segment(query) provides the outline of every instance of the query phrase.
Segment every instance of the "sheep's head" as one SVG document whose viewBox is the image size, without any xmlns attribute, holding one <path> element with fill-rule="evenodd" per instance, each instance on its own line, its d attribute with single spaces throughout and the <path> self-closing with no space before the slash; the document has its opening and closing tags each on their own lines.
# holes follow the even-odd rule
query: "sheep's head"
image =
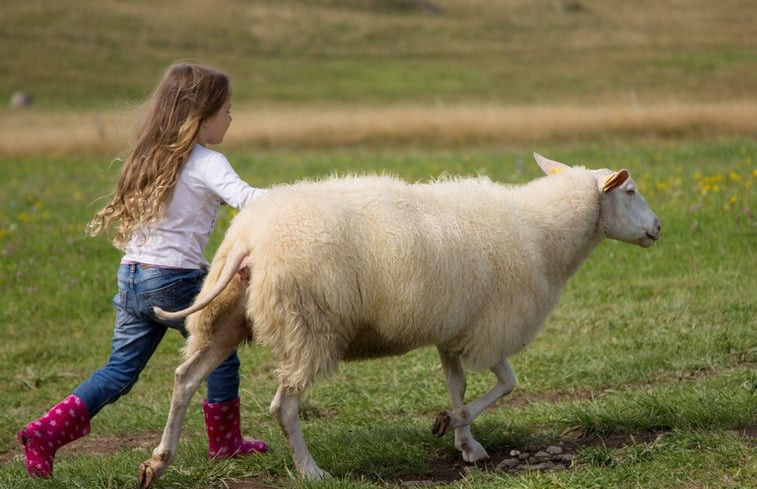
<svg viewBox="0 0 757 489">
<path fill-rule="evenodd" d="M 605 235 L 609 238 L 634 244 L 644 247 L 652 246 L 659 239 L 661 227 L 659 220 L 637 189 L 627 170 L 623 169 L 615 172 L 608 170 L 595 170 L 591 172 L 595 175 L 598 190 L 600 194 L 601 216 L 601 224 Z M 546 174 L 556 174 L 571 168 L 571 167 L 562 163 L 548 159 L 535 153 L 534 157 L 539 165 Z"/>
</svg>

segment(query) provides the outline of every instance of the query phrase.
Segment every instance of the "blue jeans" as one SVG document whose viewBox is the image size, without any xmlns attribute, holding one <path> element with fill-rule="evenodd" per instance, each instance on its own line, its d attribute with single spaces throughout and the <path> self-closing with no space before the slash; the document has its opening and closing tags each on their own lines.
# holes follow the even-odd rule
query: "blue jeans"
<svg viewBox="0 0 757 489">
<path fill-rule="evenodd" d="M 129 392 L 169 328 L 177 330 L 186 338 L 188 334 L 183 320 L 165 321 L 156 317 L 152 308 L 158 306 L 167 311 L 179 310 L 189 306 L 199 292 L 207 272 L 203 269 L 181 269 L 149 268 L 136 264 L 121 264 L 118 270 L 118 292 L 113 301 L 116 311 L 116 319 L 112 342 L 112 351 L 107 364 L 95 372 L 72 392 L 87 405 L 90 417 L 94 417 L 101 408 Z M 210 402 L 225 402 L 238 398 L 240 361 L 235 350 L 228 359 L 209 375 L 207 397 Z"/>
</svg>

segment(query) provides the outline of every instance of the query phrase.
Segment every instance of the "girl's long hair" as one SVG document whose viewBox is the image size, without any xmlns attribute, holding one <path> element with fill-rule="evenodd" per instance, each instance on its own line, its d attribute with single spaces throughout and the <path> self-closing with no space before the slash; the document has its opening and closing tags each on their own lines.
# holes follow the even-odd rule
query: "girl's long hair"
<svg viewBox="0 0 757 489">
<path fill-rule="evenodd" d="M 157 221 L 162 215 L 184 165 L 196 141 L 201 123 L 217 112 L 230 97 L 231 87 L 229 76 L 222 72 L 196 64 L 178 63 L 168 68 L 150 98 L 145 122 L 121 170 L 112 200 L 93 217 L 87 228 L 89 235 L 95 235 L 117 223 L 110 239 L 115 247 L 123 250 L 133 234 L 144 225 Z"/>
</svg>

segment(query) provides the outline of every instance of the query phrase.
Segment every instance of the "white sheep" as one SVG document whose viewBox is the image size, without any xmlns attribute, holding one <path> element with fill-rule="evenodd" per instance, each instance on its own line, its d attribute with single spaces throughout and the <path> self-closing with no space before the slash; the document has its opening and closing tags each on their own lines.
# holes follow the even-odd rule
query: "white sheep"
<svg viewBox="0 0 757 489">
<path fill-rule="evenodd" d="M 507 359 L 527 345 L 558 301 L 560 290 L 594 248 L 606 237 L 648 247 L 659 238 L 660 222 L 639 193 L 627 171 L 575 169 L 535 154 L 538 165 L 549 175 L 520 186 L 499 185 L 486 178 L 451 178 L 429 183 L 409 184 L 396 178 L 375 176 L 336 178 L 277 187 L 242 211 L 234 220 L 214 258 L 207 280 L 193 307 L 176 313 L 157 312 L 169 318 L 190 315 L 187 360 L 177 370 L 169 416 L 161 443 L 140 467 L 139 484 L 144 489 L 162 474 L 175 455 L 186 407 L 203 379 L 242 341 L 250 336 L 273 351 L 278 365 L 279 387 L 270 407 L 290 447 L 297 469 L 306 479 L 327 476 L 312 459 L 297 421 L 301 393 L 318 377 L 333 374 L 339 361 L 400 354 L 426 345 L 436 345 L 449 389 L 453 410 L 439 414 L 431 430 L 438 437 L 454 429 L 456 445 L 466 462 L 475 462 L 489 456 L 471 434 L 470 423 L 486 408 L 513 389 L 516 377 Z M 466 383 L 462 364 L 474 369 L 490 369 L 497 378 L 495 387 L 469 404 L 464 404 Z"/>
</svg>

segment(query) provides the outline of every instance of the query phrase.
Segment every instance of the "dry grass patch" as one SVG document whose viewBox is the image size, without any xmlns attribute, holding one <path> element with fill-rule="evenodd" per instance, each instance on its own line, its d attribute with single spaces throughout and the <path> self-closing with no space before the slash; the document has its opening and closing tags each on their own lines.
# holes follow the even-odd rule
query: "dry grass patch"
<svg viewBox="0 0 757 489">
<path fill-rule="evenodd" d="M 234 110 L 234 122 L 224 144 L 231 146 L 265 146 L 324 147 L 373 143 L 392 144 L 419 143 L 437 145 L 450 145 L 486 142 L 511 143 L 620 137 L 666 137 L 693 136 L 706 138 L 721 136 L 750 136 L 757 133 L 757 102 L 743 102 L 688 104 L 663 104 L 651 106 L 529 106 L 467 105 L 355 107 L 328 106 L 243 108 Z M 127 145 L 139 117 L 133 113 L 105 112 L 46 113 L 33 111 L 10 112 L 0 119 L 0 157 L 45 154 L 105 153 L 114 155 Z"/>
</svg>

